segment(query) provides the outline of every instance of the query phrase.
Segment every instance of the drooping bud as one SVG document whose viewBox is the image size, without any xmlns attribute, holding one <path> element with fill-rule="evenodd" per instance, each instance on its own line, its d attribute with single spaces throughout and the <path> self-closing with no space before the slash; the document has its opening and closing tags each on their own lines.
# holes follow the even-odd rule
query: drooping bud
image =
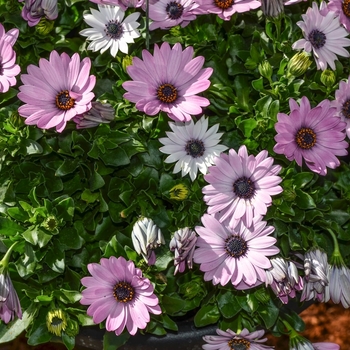
<svg viewBox="0 0 350 350">
<path fill-rule="evenodd" d="M 277 17 L 282 13 L 284 12 L 284 5 L 283 0 L 261 0 L 261 7 L 262 11 L 266 17 L 273 17 L 273 18 Z"/>
</svg>

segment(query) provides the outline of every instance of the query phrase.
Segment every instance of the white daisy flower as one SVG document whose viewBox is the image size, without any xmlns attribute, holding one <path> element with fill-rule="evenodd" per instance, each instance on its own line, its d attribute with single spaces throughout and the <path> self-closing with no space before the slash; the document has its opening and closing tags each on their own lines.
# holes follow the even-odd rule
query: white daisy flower
<svg viewBox="0 0 350 350">
<path fill-rule="evenodd" d="M 337 55 L 345 57 L 349 57 L 349 52 L 344 47 L 350 46 L 350 39 L 346 38 L 348 32 L 342 26 L 336 13 L 331 11 L 327 12 L 325 3 L 322 2 L 319 10 L 317 3 L 313 2 L 312 7 L 307 10 L 306 14 L 302 15 L 303 20 L 296 23 L 303 30 L 304 39 L 301 39 L 295 42 L 292 47 L 294 49 L 303 49 L 308 52 L 313 52 L 316 62 L 317 68 L 324 70 L 327 68 L 327 63 L 335 71 L 335 60 L 337 60 Z"/>
<path fill-rule="evenodd" d="M 128 44 L 134 43 L 134 38 L 140 37 L 140 32 L 135 28 L 138 28 L 140 24 L 136 21 L 141 13 L 135 12 L 131 14 L 123 20 L 125 13 L 119 6 L 102 5 L 98 5 L 99 11 L 90 8 L 91 14 L 85 14 L 84 19 L 87 24 L 92 27 L 80 31 L 80 34 L 87 37 L 87 40 L 91 41 L 87 50 L 98 51 L 102 53 L 109 49 L 112 56 L 115 57 L 119 50 L 127 55 L 128 51 Z"/>
<path fill-rule="evenodd" d="M 188 174 L 193 182 L 196 178 L 198 169 L 203 174 L 207 173 L 208 166 L 214 164 L 214 158 L 219 156 L 221 152 L 225 151 L 227 147 L 223 145 L 218 145 L 222 133 L 217 133 L 220 124 L 213 125 L 208 131 L 208 119 L 203 117 L 194 124 L 193 120 L 186 123 L 175 123 L 169 122 L 169 125 L 173 132 L 166 132 L 168 138 L 160 138 L 159 140 L 164 146 L 160 148 L 160 151 L 169 155 L 165 160 L 166 164 L 176 162 L 173 173 L 182 172 L 182 177 Z"/>
</svg>

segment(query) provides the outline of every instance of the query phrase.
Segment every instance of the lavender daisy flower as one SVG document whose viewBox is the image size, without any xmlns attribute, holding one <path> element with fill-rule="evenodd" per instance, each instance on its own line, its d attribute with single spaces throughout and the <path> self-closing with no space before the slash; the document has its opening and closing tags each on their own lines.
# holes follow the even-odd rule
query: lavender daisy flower
<svg viewBox="0 0 350 350">
<path fill-rule="evenodd" d="M 92 277 L 86 277 L 82 278 L 81 282 L 83 286 L 87 287 L 82 293 L 82 298 L 79 302 L 84 305 L 90 305 L 87 310 L 87 314 L 93 317 L 93 321 L 97 324 L 106 320 L 106 327 L 107 331 L 114 331 L 117 336 L 121 334 L 125 327 L 131 335 L 135 335 L 138 329 L 144 329 L 150 320 L 150 313 L 157 314 L 161 314 L 161 310 L 158 304 L 158 299 L 154 292 L 153 286 L 149 279 L 143 277 L 141 270 L 135 267 L 133 261 L 127 261 L 122 257 L 117 258 L 113 256 L 108 259 L 104 258 L 100 259 L 100 264 L 96 263 L 89 263 L 87 267 Z"/>
<path fill-rule="evenodd" d="M 175 267 L 174 276 L 177 272 L 181 273 L 185 271 L 186 263 L 189 269 L 193 269 L 193 258 L 197 237 L 195 231 L 191 230 L 190 228 L 186 227 L 187 228 L 180 229 L 175 232 L 173 237 L 170 243 L 169 247 L 171 251 L 175 252 L 175 256 L 174 263 Z"/>
<path fill-rule="evenodd" d="M 125 13 L 119 6 L 98 5 L 99 11 L 90 8 L 91 14 L 84 14 L 84 21 L 93 28 L 84 29 L 78 33 L 87 37 L 87 40 L 91 41 L 87 49 L 95 52 L 99 51 L 103 53 L 109 49 L 112 56 L 115 57 L 119 50 L 127 55 L 128 51 L 128 44 L 134 43 L 134 39 L 139 37 L 141 33 L 135 28 L 138 28 L 140 24 L 136 21 L 141 13 L 136 12 L 132 13 L 123 20 Z"/>
<path fill-rule="evenodd" d="M 115 110 L 110 104 L 106 103 L 102 103 L 97 101 L 92 101 L 92 108 L 88 111 L 81 115 L 78 115 L 73 118 L 73 121 L 77 124 L 76 127 L 78 129 L 95 127 L 103 123 L 107 124 L 114 120 L 115 114 Z"/>
<path fill-rule="evenodd" d="M 37 25 L 43 16 L 50 20 L 54 20 L 58 17 L 58 13 L 57 0 L 26 0 L 21 14 L 23 18 L 27 21 L 30 27 Z"/>
<path fill-rule="evenodd" d="M 328 4 L 327 3 L 327 7 L 329 11 L 333 11 L 339 18 L 341 24 L 345 27 L 348 32 L 350 32 L 350 1 L 348 0 L 330 0 Z"/>
<path fill-rule="evenodd" d="M 348 143 L 344 141 L 346 135 L 344 129 L 346 125 L 341 119 L 336 116 L 336 108 L 331 107 L 330 101 L 326 100 L 322 101 L 319 105 L 312 109 L 309 101 L 305 96 L 301 98 L 300 107 L 295 100 L 291 99 L 289 101 L 291 112 L 289 116 L 283 113 L 277 113 L 278 122 L 274 125 L 278 134 L 274 137 L 277 143 L 274 147 L 274 152 L 285 155 L 289 161 L 295 160 L 299 166 L 302 166 L 302 159 L 304 159 L 308 167 L 314 172 L 323 175 L 327 175 L 327 167 L 333 169 L 339 166 L 340 162 L 336 156 L 340 156 L 347 155 L 347 151 Z"/>
<path fill-rule="evenodd" d="M 275 245 L 277 239 L 269 236 L 275 229 L 271 226 L 266 226 L 266 221 L 260 221 L 254 218 L 252 226 L 248 229 L 241 221 L 233 230 L 222 224 L 213 216 L 204 213 L 202 220 L 204 227 L 198 225 L 195 229 L 199 236 L 196 243 L 197 247 L 194 254 L 194 261 L 200 265 L 200 270 L 204 272 L 204 280 L 211 281 L 216 286 L 219 282 L 223 287 L 230 281 L 235 286 L 239 285 L 242 281 L 247 285 L 251 287 L 255 285 L 258 280 L 264 282 L 265 270 L 271 267 L 270 260 L 266 257 L 278 254 L 279 250 Z"/>
<path fill-rule="evenodd" d="M 350 77 L 349 77 L 347 82 L 342 81 L 341 80 L 339 84 L 339 88 L 335 93 L 335 100 L 331 102 L 331 106 L 336 107 L 338 116 L 340 117 L 342 121 L 346 123 L 346 128 L 345 126 L 347 136 L 350 140 Z"/>
<path fill-rule="evenodd" d="M 159 140 L 164 146 L 159 149 L 160 151 L 170 155 L 165 159 L 165 163 L 171 163 L 176 162 L 173 173 L 177 173 L 181 171 L 182 178 L 188 173 L 193 182 L 197 176 L 198 169 L 202 174 L 206 174 L 208 167 L 214 163 L 214 158 L 220 155 L 221 152 L 225 151 L 228 147 L 218 144 L 223 133 L 217 133 L 220 124 L 213 125 L 208 131 L 208 118 L 202 117 L 194 124 L 193 120 L 186 124 L 180 123 L 174 123 L 168 122 L 173 132 L 166 132 L 168 138 L 160 138 Z"/>
<path fill-rule="evenodd" d="M 322 301 L 324 297 L 324 293 L 325 289 L 328 284 L 327 274 L 329 267 L 328 268 L 327 254 L 323 251 L 319 249 L 314 248 L 305 253 L 304 260 L 304 270 L 305 274 L 304 281 L 304 286 L 301 297 L 301 301 L 314 299 L 315 300 Z"/>
<path fill-rule="evenodd" d="M 19 34 L 19 30 L 17 28 L 13 28 L 5 32 L 5 29 L 1 23 L 0 24 L 0 42 L 4 41 L 9 42 L 12 47 L 15 43 L 17 39 Z"/>
<path fill-rule="evenodd" d="M 296 23 L 303 30 L 304 39 L 300 39 L 293 44 L 293 49 L 303 49 L 308 52 L 314 51 L 313 52 L 316 62 L 317 68 L 324 70 L 327 68 L 327 63 L 335 71 L 335 65 L 334 61 L 337 60 L 337 55 L 345 57 L 349 57 L 349 52 L 343 48 L 349 46 L 350 46 L 350 39 L 346 38 L 348 34 L 346 30 L 341 26 L 339 19 L 335 13 L 331 11 L 323 13 L 320 12 L 327 7 L 323 1 L 319 10 L 317 3 L 313 2 L 312 7 L 307 10 L 306 14 L 302 15 L 303 20 Z"/>
<path fill-rule="evenodd" d="M 16 77 L 20 72 L 20 67 L 16 63 L 16 53 L 13 49 L 11 44 L 12 40 L 10 40 L 8 36 L 3 35 L 0 39 L 0 92 L 3 93 L 8 92 L 10 87 L 16 85 Z"/>
<path fill-rule="evenodd" d="M 236 333 L 229 329 L 226 330 L 226 332 L 219 329 L 216 330 L 217 336 L 207 335 L 202 338 L 208 343 L 201 346 L 205 350 L 225 350 L 233 349 L 266 350 L 274 348 L 260 343 L 266 342 L 267 338 L 260 339 L 264 336 L 264 330 L 255 331 L 250 333 L 245 327 L 240 333 Z"/>
<path fill-rule="evenodd" d="M 161 111 L 166 112 L 171 119 L 182 122 L 191 120 L 191 115 L 196 115 L 202 113 L 202 107 L 207 107 L 210 103 L 208 99 L 195 95 L 209 88 L 210 82 L 208 79 L 213 72 L 212 68 L 202 68 L 205 60 L 202 55 L 192 59 L 194 51 L 191 45 L 182 51 L 181 44 L 177 43 L 171 48 L 169 44 L 165 42 L 161 46 L 155 45 L 153 57 L 146 49 L 142 51 L 143 60 L 136 57 L 133 58 L 133 64 L 127 67 L 127 72 L 133 80 L 122 83 L 123 88 L 129 92 L 124 94 L 124 98 L 132 102 L 136 103 L 136 108 L 148 115 L 155 115 Z"/>
<path fill-rule="evenodd" d="M 154 224 L 153 220 L 145 217 L 143 217 L 137 221 L 134 225 L 131 236 L 134 247 L 137 253 L 142 255 L 145 261 L 150 265 L 154 265 L 156 260 L 156 256 L 154 250 L 162 244 L 165 244 L 165 241 L 160 229 Z"/>
<path fill-rule="evenodd" d="M 79 56 L 76 52 L 71 59 L 65 52 L 60 55 L 55 51 L 51 51 L 49 60 L 42 58 L 39 61 L 39 67 L 30 64 L 27 69 L 28 74 L 22 74 L 21 79 L 24 85 L 19 87 L 18 98 L 23 101 L 25 105 L 20 106 L 18 110 L 19 114 L 26 119 L 25 123 L 28 125 L 37 125 L 37 127 L 44 129 L 55 127 L 58 132 L 62 132 L 66 125 L 67 121 L 73 119 L 76 115 L 83 114 L 91 108 L 91 101 L 95 95 L 92 91 L 95 84 L 95 76 L 89 75 L 91 64 L 90 58 L 84 58 L 81 62 Z"/>
<path fill-rule="evenodd" d="M 213 13 L 218 15 L 222 20 L 229 21 L 234 13 L 240 13 L 247 12 L 251 10 L 255 9 L 261 6 L 260 1 L 256 0 L 198 0 L 195 1 L 200 5 L 196 13 L 201 14 Z"/>
<path fill-rule="evenodd" d="M 179 0 L 175 1 L 167 0 L 160 0 L 153 4 L 150 4 L 149 11 L 149 18 L 153 21 L 150 25 L 150 31 L 158 28 L 167 29 L 173 27 L 180 24 L 182 28 L 188 25 L 190 21 L 196 19 L 196 14 L 195 16 L 194 11 L 199 5 L 193 0 Z"/>
<path fill-rule="evenodd" d="M 303 289 L 303 280 L 301 276 L 299 276 L 297 267 L 295 263 L 291 261 L 288 261 L 282 258 L 279 257 L 270 259 L 272 266 L 270 269 L 266 270 L 266 279 L 265 286 L 271 285 L 270 286 L 274 292 L 284 304 L 288 303 L 289 298 L 294 298 L 296 295 L 296 291 L 299 291 Z"/>
<path fill-rule="evenodd" d="M 253 155 L 248 156 L 247 150 L 245 146 L 241 146 L 237 154 L 234 148 L 230 150 L 228 155 L 222 153 L 219 157 L 215 159 L 215 165 L 209 168 L 209 174 L 204 176 L 205 180 L 210 184 L 203 188 L 204 200 L 209 207 L 207 213 L 212 214 L 220 212 L 220 223 L 229 220 L 229 225 L 234 227 L 241 218 L 247 227 L 251 226 L 254 217 L 266 215 L 267 207 L 271 205 L 272 201 L 271 196 L 283 192 L 282 188 L 278 184 L 283 180 L 277 175 L 282 168 L 278 165 L 273 165 L 273 158 L 269 157 L 266 150 L 261 151 L 255 158 Z"/>
</svg>

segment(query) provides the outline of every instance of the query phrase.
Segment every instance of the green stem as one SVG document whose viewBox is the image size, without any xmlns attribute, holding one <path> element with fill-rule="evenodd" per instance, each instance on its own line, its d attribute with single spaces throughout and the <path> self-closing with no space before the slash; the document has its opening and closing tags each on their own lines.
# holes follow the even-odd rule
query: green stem
<svg viewBox="0 0 350 350">
<path fill-rule="evenodd" d="M 334 233 L 331 229 L 327 228 L 328 233 L 329 232 L 333 239 L 334 245 L 334 250 L 333 255 L 340 256 L 341 258 L 341 252 L 340 254 L 339 246 L 336 235 Z"/>
<path fill-rule="evenodd" d="M 0 272 L 3 272 L 4 269 L 6 269 L 9 263 L 11 254 L 14 248 L 19 242 L 17 241 L 13 243 L 7 251 L 4 256 L 0 262 Z"/>
<path fill-rule="evenodd" d="M 290 339 L 294 338 L 299 336 L 298 332 L 296 331 L 295 330 L 287 321 L 282 319 L 283 320 L 281 320 L 287 329 L 289 334 Z"/>
</svg>

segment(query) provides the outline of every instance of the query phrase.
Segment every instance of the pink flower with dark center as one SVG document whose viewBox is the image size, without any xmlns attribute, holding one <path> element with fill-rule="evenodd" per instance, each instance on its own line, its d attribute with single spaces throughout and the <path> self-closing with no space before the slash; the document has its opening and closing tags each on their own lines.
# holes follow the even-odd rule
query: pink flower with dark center
<svg viewBox="0 0 350 350">
<path fill-rule="evenodd" d="M 89 58 L 84 58 L 81 62 L 79 56 L 76 52 L 71 58 L 65 53 L 59 55 L 56 51 L 52 51 L 49 60 L 42 58 L 39 61 L 39 67 L 30 64 L 27 69 L 28 74 L 22 74 L 21 79 L 24 85 L 19 87 L 18 98 L 23 101 L 25 105 L 20 106 L 18 110 L 19 114 L 26 119 L 25 123 L 28 125 L 37 125 L 37 127 L 44 129 L 55 127 L 58 132 L 62 132 L 68 121 L 73 119 L 76 115 L 83 114 L 92 108 L 91 101 L 95 94 L 91 91 L 95 85 L 95 76 L 89 74 L 90 72 L 91 62 Z"/>
<path fill-rule="evenodd" d="M 160 0 L 153 4 L 150 4 L 149 11 L 149 18 L 153 21 L 150 25 L 150 31 L 158 28 L 167 29 L 173 27 L 180 24 L 182 28 L 189 24 L 190 21 L 196 19 L 195 10 L 199 5 L 193 0 Z"/>
<path fill-rule="evenodd" d="M 260 1 L 256 0 L 195 0 L 199 4 L 199 8 L 196 11 L 197 14 L 202 14 L 213 13 L 217 15 L 224 20 L 229 21 L 234 13 L 241 13 L 249 11 L 257 8 L 261 6 Z"/>
<path fill-rule="evenodd" d="M 208 213 L 211 214 L 219 213 L 219 222 L 226 222 L 233 227 L 242 219 L 247 227 L 251 226 L 254 217 L 261 217 L 266 214 L 268 206 L 272 204 L 272 195 L 280 194 L 283 190 L 278 184 L 282 181 L 281 177 L 277 176 L 281 169 L 281 165 L 273 165 L 274 158 L 268 156 L 267 150 L 261 151 L 255 158 L 252 154 L 248 156 L 246 146 L 241 146 L 238 153 L 233 149 L 230 150 L 228 155 L 223 153 L 215 159 L 215 165 L 208 168 L 209 173 L 203 177 L 209 184 L 202 189 L 204 196 L 204 200 L 208 206 Z"/>
<path fill-rule="evenodd" d="M 339 166 L 340 162 L 336 156 L 342 156 L 347 155 L 347 151 L 348 143 L 344 140 L 346 136 L 344 129 L 346 125 L 336 114 L 336 108 L 332 107 L 330 101 L 324 100 L 312 110 L 309 101 L 305 96 L 301 98 L 300 107 L 295 100 L 291 99 L 289 101 L 291 111 L 289 116 L 283 113 L 278 113 L 277 117 L 278 121 L 275 125 L 277 133 L 274 140 L 278 143 L 274 146 L 274 152 L 285 155 L 288 160 L 295 160 L 299 166 L 302 166 L 302 160 L 304 159 L 307 166 L 314 172 L 323 175 L 327 175 L 327 167 L 333 169 Z"/>
<path fill-rule="evenodd" d="M 345 27 L 348 32 L 350 32 L 350 0 L 330 0 L 328 4 L 327 5 L 328 10 L 332 11 L 338 15 L 339 17 L 340 23 Z"/>
<path fill-rule="evenodd" d="M 271 256 L 279 253 L 279 249 L 274 246 L 276 238 L 268 236 L 274 231 L 274 227 L 270 226 L 266 226 L 266 222 L 255 218 L 251 227 L 247 228 L 241 220 L 233 230 L 222 224 L 213 216 L 204 213 L 202 219 L 203 227 L 198 225 L 195 229 L 199 236 L 196 245 L 197 247 L 194 253 L 194 262 L 200 264 L 200 270 L 204 272 L 204 281 L 211 281 L 215 285 L 220 283 L 223 287 L 230 281 L 235 286 L 240 286 L 242 281 L 245 286 L 253 286 L 265 281 L 265 269 L 271 268 L 271 263 L 267 256 Z"/>
<path fill-rule="evenodd" d="M 134 81 L 127 81 L 122 84 L 123 88 L 129 92 L 124 94 L 124 98 L 136 104 L 136 108 L 148 115 L 155 115 L 161 111 L 166 112 L 171 119 L 182 122 L 191 120 L 191 115 L 197 115 L 202 113 L 202 107 L 206 107 L 210 104 L 209 100 L 196 94 L 207 89 L 210 85 L 209 78 L 213 72 L 213 68 L 202 68 L 205 60 L 202 55 L 192 59 L 194 51 L 191 45 L 182 51 L 181 44 L 177 43 L 171 48 L 169 44 L 165 42 L 161 46 L 155 45 L 153 57 L 147 49 L 142 51 L 143 60 L 136 57 L 133 58 L 133 64 L 127 67 L 127 72 Z"/>
<path fill-rule="evenodd" d="M 113 256 L 108 259 L 104 258 L 100 259 L 100 264 L 96 263 L 91 263 L 87 265 L 89 271 L 92 277 L 86 277 L 82 278 L 81 283 L 87 288 L 82 291 L 82 298 L 79 302 L 84 305 L 90 305 L 87 310 L 87 314 L 93 317 L 93 321 L 97 324 L 106 320 L 106 327 L 107 331 L 114 331 L 118 337 L 126 327 L 128 332 L 132 335 L 135 335 L 138 329 L 144 329 L 150 320 L 150 313 L 157 314 L 161 314 L 161 310 L 158 304 L 158 299 L 154 292 L 153 286 L 149 279 L 143 277 L 141 269 L 135 267 L 134 262 L 126 260 L 122 257 L 117 258 Z"/>
<path fill-rule="evenodd" d="M 236 333 L 229 329 L 225 331 L 218 329 L 216 330 L 217 336 L 207 335 L 202 338 L 208 343 L 201 346 L 205 350 L 228 350 L 232 349 L 247 350 L 245 349 L 254 350 L 273 350 L 274 348 L 260 343 L 266 342 L 267 338 L 260 339 L 264 336 L 264 330 L 255 331 L 250 333 L 245 327 L 240 333 Z"/>
<path fill-rule="evenodd" d="M 19 33 L 18 29 L 9 30 L 8 32 L 5 32 L 4 28 L 0 23 L 0 92 L 4 93 L 8 91 L 10 87 L 16 85 L 16 77 L 20 72 L 20 67 L 16 63 L 16 53 L 12 47 L 15 43 Z"/>
</svg>

